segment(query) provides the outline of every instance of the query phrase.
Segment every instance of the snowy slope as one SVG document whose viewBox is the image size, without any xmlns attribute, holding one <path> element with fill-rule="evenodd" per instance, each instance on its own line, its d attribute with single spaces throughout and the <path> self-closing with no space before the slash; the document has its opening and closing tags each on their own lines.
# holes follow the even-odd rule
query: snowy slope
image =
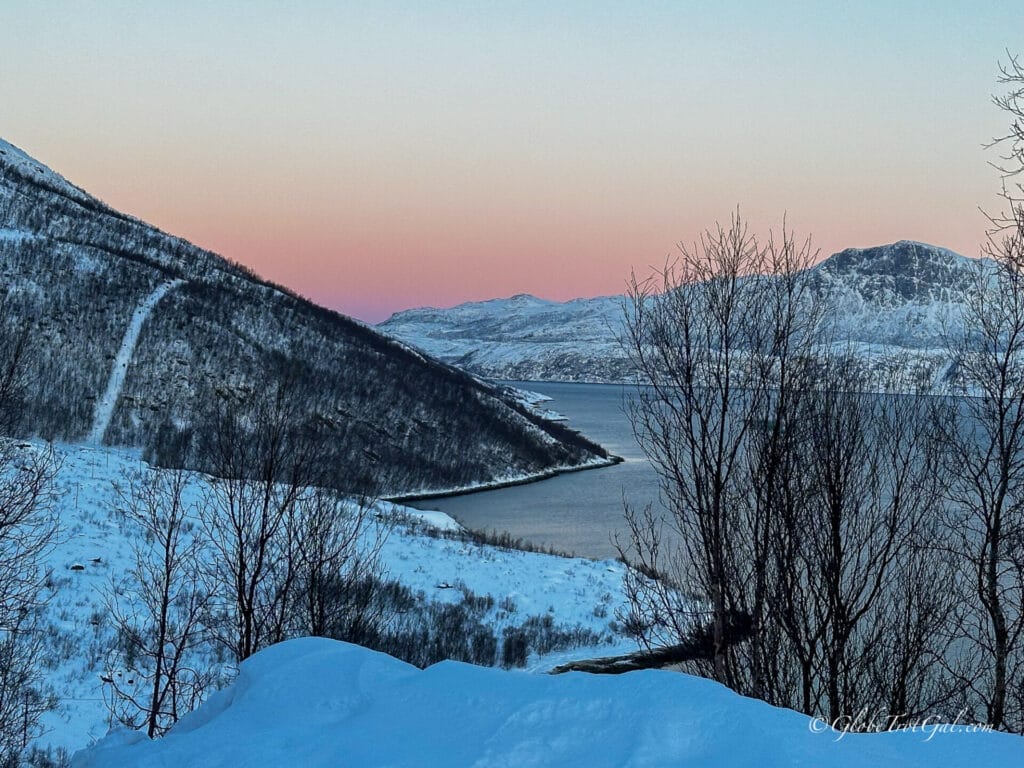
<svg viewBox="0 0 1024 768">
<path fill-rule="evenodd" d="M 138 447 L 161 464 L 190 461 L 195 469 L 207 469 L 195 448 L 212 427 L 212 415 L 226 398 L 242 404 L 285 383 L 291 390 L 297 419 L 322 437 L 322 460 L 332 486 L 375 496 L 396 496 L 478 486 L 547 475 L 559 468 L 594 465 L 606 452 L 576 433 L 536 415 L 503 390 L 428 357 L 362 323 L 312 303 L 230 261 L 110 208 L 7 142 L 0 142 L 0 334 L 30 328 L 31 376 L 36 383 L 23 397 L 18 435 Z M 161 286 L 178 286 L 165 294 Z"/>
<path fill-rule="evenodd" d="M 581 298 L 563 304 L 526 295 L 509 298 L 463 304 L 450 309 L 418 309 L 397 313 L 380 326 L 383 330 L 449 363 L 488 377 L 512 380 L 616 381 L 629 378 L 629 368 L 617 341 L 622 321 L 622 297 Z"/>
<path fill-rule="evenodd" d="M 479 375 L 499 379 L 610 382 L 631 380 L 631 368 L 617 340 L 621 334 L 624 297 L 604 297 L 559 303 L 524 295 L 465 304 L 449 309 L 415 309 L 395 314 L 379 327 L 430 354 Z M 890 245 L 839 252 L 809 270 L 811 288 L 826 305 L 838 340 L 850 344 L 868 359 L 902 353 L 934 363 L 941 358 L 945 333 L 957 331 L 965 297 L 978 269 L 991 269 L 988 265 L 939 247 L 911 241 L 901 241 Z"/>
<path fill-rule="evenodd" d="M 839 337 L 861 343 L 911 350 L 941 349 L 948 333 L 960 330 L 965 299 L 974 286 L 979 270 L 991 274 L 991 261 L 969 259 L 944 248 L 910 241 L 901 241 L 891 245 L 865 249 L 848 249 L 835 254 L 812 269 L 810 275 L 813 289 L 827 301 Z"/>
<path fill-rule="evenodd" d="M 94 444 L 101 443 L 111 420 L 115 406 L 123 388 L 124 381 L 144 323 L 158 302 L 170 291 L 185 283 L 181 280 L 173 280 L 161 284 L 140 304 L 133 314 L 125 333 L 119 350 L 114 360 L 109 381 L 106 390 L 97 402 L 93 423 L 87 441 Z"/>
<path fill-rule="evenodd" d="M 96 201 L 83 190 L 67 181 L 64 177 L 58 174 L 17 147 L 0 138 L 0 159 L 10 170 L 46 187 L 52 191 L 80 203 L 95 204 Z"/>
<path fill-rule="evenodd" d="M 618 676 L 594 676 L 577 673 L 554 677 L 496 671 L 446 661 L 422 671 L 359 647 L 321 639 L 303 639 L 272 646 L 246 662 L 237 681 L 183 721 L 163 739 L 150 742 L 136 733 L 117 733 L 74 758 L 76 768 L 285 766 L 380 766 L 418 768 L 564 766 L 764 768 L 800 766 L 838 768 L 1008 766 L 1024 765 L 1024 740 L 1015 735 L 925 731 L 860 735 L 815 732 L 817 725 L 807 717 L 740 696 L 711 681 L 666 671 L 650 671 Z"/>
<path fill-rule="evenodd" d="M 61 464 L 56 487 L 61 527 L 58 546 L 48 555 L 54 593 L 46 609 L 49 666 L 45 677 L 58 699 L 58 708 L 44 717 L 45 734 L 35 743 L 42 748 L 79 749 L 104 736 L 109 726 L 101 674 L 109 674 L 113 641 L 107 594 L 122 581 L 132 561 L 131 541 L 140 533 L 117 511 L 125 506 L 115 487 L 124 487 L 132 473 L 155 471 L 130 450 L 63 444 L 55 449 Z M 571 658 L 635 651 L 636 646 L 613 632 L 609 625 L 623 601 L 621 564 L 500 549 L 437 534 L 434 529 L 458 531 L 458 523 L 439 512 L 426 513 L 382 502 L 376 511 L 385 518 L 397 521 L 381 552 L 387 576 L 424 595 L 427 601 L 450 604 L 461 602 L 465 590 L 494 599 L 484 618 L 500 637 L 504 626 L 519 626 L 527 617 L 550 615 L 558 627 L 584 627 L 603 637 L 606 645 L 553 653 L 549 658 L 531 657 L 530 668 L 545 669 Z M 208 478 L 193 472 L 185 496 L 186 503 L 200 499 Z M 43 443 L 31 443 L 26 450 L 44 450 Z"/>
</svg>

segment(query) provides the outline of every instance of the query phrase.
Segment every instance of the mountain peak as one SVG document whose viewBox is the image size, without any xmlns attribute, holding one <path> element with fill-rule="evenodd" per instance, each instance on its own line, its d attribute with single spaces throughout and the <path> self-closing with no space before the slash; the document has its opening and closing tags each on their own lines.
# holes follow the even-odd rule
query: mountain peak
<svg viewBox="0 0 1024 768">
<path fill-rule="evenodd" d="M 913 274 L 934 266 L 957 269 L 970 266 L 974 261 L 945 248 L 911 240 L 901 240 L 893 243 L 863 248 L 849 248 L 832 255 L 818 265 L 819 269 L 840 273 L 863 272 L 894 274 Z"/>
<path fill-rule="evenodd" d="M 811 273 L 823 290 L 848 295 L 852 292 L 864 299 L 887 306 L 911 303 L 919 305 L 932 303 L 953 301 L 955 296 L 969 290 L 976 276 L 979 261 L 965 257 L 949 249 L 911 240 L 901 240 L 893 243 L 865 248 L 849 248 L 834 254 L 811 269 Z"/>
<path fill-rule="evenodd" d="M 548 305 L 554 303 L 550 301 L 528 293 L 519 293 L 509 297 L 505 301 L 510 304 L 522 306 L 537 305 Z M 497 301 L 501 301 L 499 298 Z"/>
<path fill-rule="evenodd" d="M 493 379 L 614 382 L 632 381 L 636 370 L 618 342 L 624 323 L 622 297 L 606 297 L 550 303 L 521 295 L 442 310 L 403 312 L 382 325 L 385 330 L 449 362 Z M 948 331 L 959 321 L 966 298 L 975 287 L 979 269 L 988 269 L 985 261 L 967 258 L 945 248 L 911 240 L 901 240 L 890 244 L 843 250 L 811 268 L 807 273 L 812 293 L 820 299 L 836 326 L 836 333 L 873 355 L 886 348 L 908 352 L 923 360 L 938 359 Z"/>
</svg>

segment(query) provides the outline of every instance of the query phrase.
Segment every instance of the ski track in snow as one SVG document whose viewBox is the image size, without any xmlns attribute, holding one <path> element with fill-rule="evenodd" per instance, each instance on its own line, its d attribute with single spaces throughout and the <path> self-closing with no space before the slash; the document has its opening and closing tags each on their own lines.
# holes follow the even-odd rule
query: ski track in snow
<svg viewBox="0 0 1024 768">
<path fill-rule="evenodd" d="M 87 440 L 90 444 L 101 444 L 110 421 L 126 377 L 128 366 L 132 358 L 143 325 L 155 306 L 167 293 L 183 284 L 184 280 L 176 279 L 161 284 L 136 308 L 123 338 L 121 346 L 114 362 L 106 390 L 97 403 L 94 415 L 92 427 Z"/>
</svg>

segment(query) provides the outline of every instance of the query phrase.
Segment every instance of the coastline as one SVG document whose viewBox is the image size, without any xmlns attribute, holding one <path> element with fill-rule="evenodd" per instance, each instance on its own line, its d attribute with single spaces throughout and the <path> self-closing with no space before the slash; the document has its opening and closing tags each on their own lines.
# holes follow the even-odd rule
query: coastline
<svg viewBox="0 0 1024 768">
<path fill-rule="evenodd" d="M 539 472 L 503 480 L 445 489 L 416 492 L 394 496 L 381 497 L 381 500 L 397 504 L 408 504 L 409 502 L 462 496 L 476 493 L 529 484 L 553 478 L 560 475 L 609 467 L 625 462 L 624 458 L 609 454 L 608 458 L 602 458 L 576 465 L 561 465 Z"/>
</svg>

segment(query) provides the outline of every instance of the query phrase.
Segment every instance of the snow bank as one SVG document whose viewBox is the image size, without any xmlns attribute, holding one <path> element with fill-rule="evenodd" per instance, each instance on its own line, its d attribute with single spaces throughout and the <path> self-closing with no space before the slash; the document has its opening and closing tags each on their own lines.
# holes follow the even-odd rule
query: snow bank
<svg viewBox="0 0 1024 768">
<path fill-rule="evenodd" d="M 393 507 L 413 519 L 418 520 L 427 525 L 440 531 L 457 532 L 464 530 L 463 526 L 458 523 L 454 518 L 442 512 L 434 510 L 420 510 L 407 507 Z"/>
<path fill-rule="evenodd" d="M 1011 766 L 1024 764 L 1024 738 L 1002 734 L 910 732 L 843 736 L 813 732 L 809 718 L 736 695 L 716 683 L 676 673 L 652 671 L 613 677 L 572 674 L 554 677 L 502 671 L 446 662 L 421 671 L 378 653 L 331 640 L 303 639 L 268 648 L 245 663 L 236 684 L 221 691 L 158 742 L 116 733 L 74 757 L 74 768 L 261 766 L 406 766 L 419 768 L 469 766 L 587 766 L 716 766 L 799 766 L 864 768 L 886 766 Z"/>
</svg>

